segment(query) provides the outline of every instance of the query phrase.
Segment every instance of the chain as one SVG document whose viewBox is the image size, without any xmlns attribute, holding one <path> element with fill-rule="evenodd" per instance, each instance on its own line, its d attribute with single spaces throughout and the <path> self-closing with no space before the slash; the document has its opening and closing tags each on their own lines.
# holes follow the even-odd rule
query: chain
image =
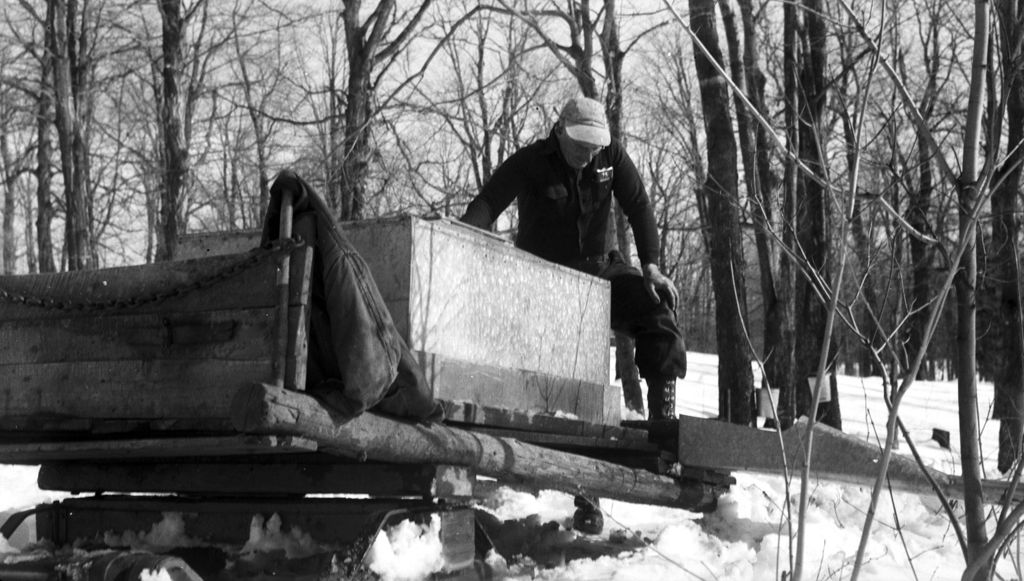
<svg viewBox="0 0 1024 581">
<path fill-rule="evenodd" d="M 299 239 L 288 239 L 283 241 L 275 241 L 266 246 L 250 251 L 246 257 L 226 267 L 203 278 L 187 282 L 178 286 L 139 296 L 113 299 L 106 301 L 74 301 L 34 296 L 12 292 L 0 287 L 0 303 L 12 303 L 49 310 L 90 312 L 132 308 L 164 301 L 173 298 L 182 297 L 198 290 L 212 286 L 242 273 L 269 258 L 292 252 L 296 248 L 304 244 Z"/>
</svg>

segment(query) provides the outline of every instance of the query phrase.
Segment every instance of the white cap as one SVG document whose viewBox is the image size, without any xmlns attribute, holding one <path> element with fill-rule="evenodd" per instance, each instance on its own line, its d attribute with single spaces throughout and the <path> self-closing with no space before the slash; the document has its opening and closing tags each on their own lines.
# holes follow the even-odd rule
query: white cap
<svg viewBox="0 0 1024 581">
<path fill-rule="evenodd" d="M 605 146 L 610 144 L 611 138 L 603 105 L 595 100 L 580 96 L 569 100 L 564 106 L 559 117 L 569 137 L 574 140 L 594 145 Z"/>
</svg>

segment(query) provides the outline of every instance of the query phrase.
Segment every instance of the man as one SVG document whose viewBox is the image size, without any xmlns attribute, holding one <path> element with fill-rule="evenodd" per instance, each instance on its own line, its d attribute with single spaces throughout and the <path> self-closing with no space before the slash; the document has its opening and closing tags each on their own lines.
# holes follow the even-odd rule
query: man
<svg viewBox="0 0 1024 581">
<path fill-rule="evenodd" d="M 648 406 L 650 419 L 675 418 L 675 380 L 686 375 L 685 343 L 674 318 L 678 295 L 673 283 L 658 269 L 659 240 L 651 204 L 635 166 L 623 147 L 611 138 L 602 104 L 581 96 L 567 101 L 549 137 L 522 148 L 505 161 L 466 209 L 462 221 L 486 230 L 514 199 L 518 201 L 519 225 L 516 246 L 546 259 L 611 281 L 611 328 L 636 338 L 636 365 L 648 384 Z M 642 268 L 630 267 L 617 251 L 610 251 L 609 238 L 612 195 L 619 203 L 631 223 Z"/>
</svg>

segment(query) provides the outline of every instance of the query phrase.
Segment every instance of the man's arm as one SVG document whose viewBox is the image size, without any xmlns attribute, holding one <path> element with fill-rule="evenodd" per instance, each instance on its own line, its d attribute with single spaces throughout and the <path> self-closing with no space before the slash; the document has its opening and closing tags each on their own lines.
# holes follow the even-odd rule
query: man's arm
<svg viewBox="0 0 1024 581">
<path fill-rule="evenodd" d="M 634 234 L 646 287 L 651 298 L 657 302 L 661 302 L 660 290 L 668 299 L 670 308 L 674 309 L 678 302 L 678 292 L 673 282 L 661 272 L 657 264 L 659 253 L 659 241 L 653 209 L 635 165 L 623 148 L 616 144 L 612 152 L 612 160 L 614 164 L 614 175 L 613 192 L 629 221 Z"/>
<path fill-rule="evenodd" d="M 479 195 L 471 201 L 460 220 L 465 223 L 483 229 L 489 229 L 494 219 L 491 214 L 491 210 L 487 201 Z"/>
<path fill-rule="evenodd" d="M 509 206 L 518 193 L 526 188 L 525 180 L 527 173 L 522 167 L 524 163 L 524 155 L 522 149 L 498 167 L 476 197 L 471 201 L 460 221 L 482 229 L 489 229 L 494 220 Z"/>
<path fill-rule="evenodd" d="M 653 209 L 639 174 L 632 160 L 621 145 L 614 141 L 609 148 L 610 160 L 613 166 L 613 193 L 629 222 L 634 235 L 638 254 L 641 264 L 657 264 L 659 256 L 659 239 Z"/>
</svg>

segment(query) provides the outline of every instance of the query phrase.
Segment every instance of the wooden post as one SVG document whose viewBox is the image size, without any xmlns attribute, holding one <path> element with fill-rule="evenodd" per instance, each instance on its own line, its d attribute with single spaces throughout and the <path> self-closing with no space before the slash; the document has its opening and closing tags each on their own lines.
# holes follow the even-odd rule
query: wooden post
<svg viewBox="0 0 1024 581">
<path fill-rule="evenodd" d="M 281 256 L 277 274 L 278 301 L 276 315 L 276 324 L 274 371 L 274 384 L 285 388 L 285 379 L 289 333 L 289 292 L 290 252 L 284 252 Z M 282 193 L 279 233 L 279 240 L 283 242 L 291 238 L 292 232 L 293 206 L 293 192 L 287 188 Z"/>
<path fill-rule="evenodd" d="M 371 413 L 365 413 L 346 422 L 337 420 L 314 397 L 270 385 L 255 385 L 239 390 L 232 403 L 232 423 L 239 431 L 256 433 L 301 435 L 316 441 L 320 450 L 357 459 L 401 463 L 432 463 L 472 466 L 477 474 L 494 477 L 503 482 L 639 503 L 671 506 L 694 510 L 711 510 L 715 503 L 715 490 L 703 483 L 681 483 L 673 478 L 604 461 L 523 443 L 519 440 L 459 429 L 436 423 L 413 423 Z"/>
</svg>

